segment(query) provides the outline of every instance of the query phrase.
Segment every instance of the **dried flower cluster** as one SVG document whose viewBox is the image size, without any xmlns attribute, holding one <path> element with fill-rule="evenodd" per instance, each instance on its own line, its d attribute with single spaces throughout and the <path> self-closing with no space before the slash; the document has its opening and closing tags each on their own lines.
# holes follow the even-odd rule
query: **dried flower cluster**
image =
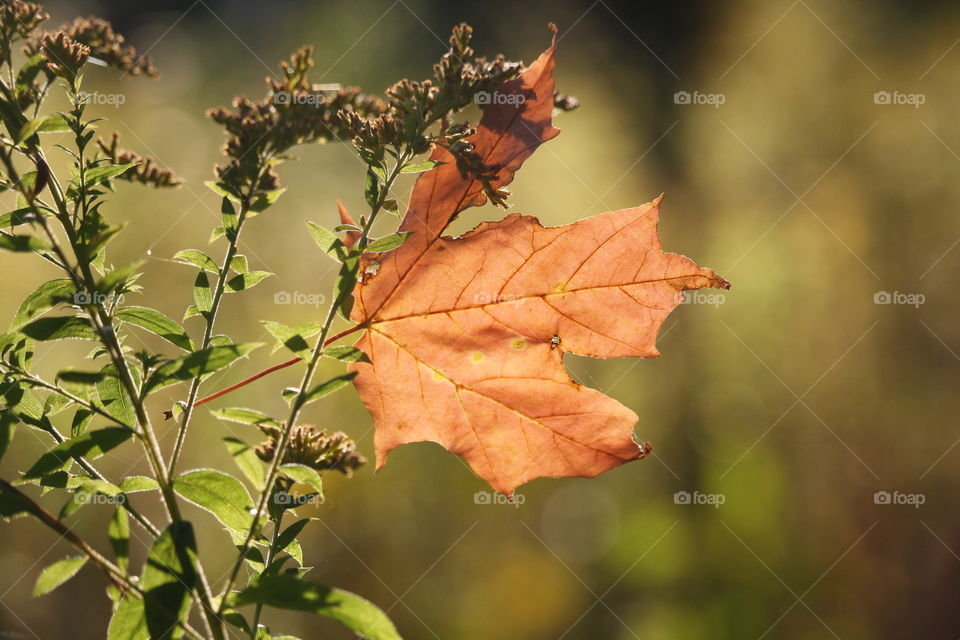
<svg viewBox="0 0 960 640">
<path fill-rule="evenodd" d="M 97 140 L 97 145 L 104 156 L 110 159 L 112 164 L 119 164 L 138 163 L 135 168 L 120 175 L 119 179 L 135 182 L 154 187 L 174 187 L 183 183 L 182 179 L 178 177 L 170 170 L 157 166 L 152 158 L 143 156 L 131 151 L 118 148 L 119 135 L 113 132 L 109 144 L 101 138 Z"/>
<path fill-rule="evenodd" d="M 303 464 L 319 471 L 334 470 L 339 471 L 348 477 L 355 470 L 366 463 L 366 459 L 356 451 L 356 443 L 343 432 L 338 432 L 328 435 L 326 430 L 320 430 L 311 425 L 296 426 L 291 432 L 282 462 Z M 273 459 L 283 426 L 279 427 L 260 425 L 259 427 L 269 438 L 255 448 L 255 452 L 260 459 L 269 462 Z"/>
<path fill-rule="evenodd" d="M 282 79 L 267 78 L 268 92 L 265 98 L 256 102 L 243 98 L 234 99 L 232 111 L 222 107 L 209 111 L 211 118 L 223 127 L 230 136 L 224 150 L 231 162 L 216 168 L 218 179 L 238 194 L 272 190 L 278 187 L 278 179 L 273 170 L 261 170 L 295 145 L 346 139 L 353 133 L 342 125 L 339 114 L 352 113 L 364 118 L 383 112 L 386 106 L 379 99 L 364 94 L 354 88 L 332 90 L 310 84 L 306 75 L 313 64 L 311 47 L 303 47 L 281 64 Z"/>
<path fill-rule="evenodd" d="M 72 39 L 65 33 L 61 31 L 54 34 L 43 34 L 40 39 L 40 49 L 47 61 L 47 67 L 50 72 L 64 79 L 73 87 L 80 71 L 89 58 L 90 48 Z"/>
<path fill-rule="evenodd" d="M 0 34 L 5 42 L 29 37 L 36 28 L 49 17 L 40 4 L 20 0 L 4 1 L 0 8 Z M 10 52 L 4 52 L 0 54 L 5 56 Z M 0 62 L 5 62 L 7 58 L 4 57 Z"/>
<path fill-rule="evenodd" d="M 134 47 L 124 44 L 124 37 L 114 31 L 110 23 L 93 16 L 85 18 L 78 18 L 71 24 L 62 26 L 60 31 L 72 40 L 89 48 L 91 56 L 105 63 L 109 66 L 132 75 L 144 75 L 155 78 L 159 75 L 147 56 L 138 56 Z"/>
</svg>

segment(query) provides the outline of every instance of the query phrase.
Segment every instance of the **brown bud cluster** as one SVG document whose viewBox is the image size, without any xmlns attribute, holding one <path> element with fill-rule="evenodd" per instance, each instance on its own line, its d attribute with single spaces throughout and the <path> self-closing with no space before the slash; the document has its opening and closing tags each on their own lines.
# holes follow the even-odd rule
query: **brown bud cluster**
<svg viewBox="0 0 960 640">
<path fill-rule="evenodd" d="M 291 432 L 282 462 L 303 464 L 319 471 L 336 470 L 349 477 L 353 471 L 366 463 L 366 459 L 356 451 L 356 444 L 345 433 L 338 432 L 328 435 L 326 431 L 310 425 L 302 425 L 294 428 Z M 272 461 L 275 455 L 278 442 L 283 427 L 277 427 L 261 425 L 258 427 L 268 436 L 267 440 L 256 447 L 255 452 L 260 459 L 266 462 Z"/>
<path fill-rule="evenodd" d="M 136 167 L 122 174 L 119 179 L 135 182 L 154 187 L 174 187 L 183 183 L 182 179 L 174 175 L 171 170 L 157 166 L 152 158 L 141 156 L 134 152 L 118 148 L 119 135 L 115 132 L 108 143 L 101 138 L 97 140 L 97 144 L 102 154 L 111 160 L 113 164 L 139 163 Z"/>
</svg>

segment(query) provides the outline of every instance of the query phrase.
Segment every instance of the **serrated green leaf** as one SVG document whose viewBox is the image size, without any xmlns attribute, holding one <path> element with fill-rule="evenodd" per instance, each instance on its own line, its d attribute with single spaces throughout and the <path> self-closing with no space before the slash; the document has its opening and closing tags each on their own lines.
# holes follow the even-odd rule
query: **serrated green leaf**
<svg viewBox="0 0 960 640">
<path fill-rule="evenodd" d="M 229 475 L 212 469 L 202 469 L 185 473 L 175 479 L 173 483 L 174 490 L 186 500 L 211 513 L 227 528 L 241 532 L 249 530 L 253 522 L 251 511 L 254 506 L 247 490 L 241 482 Z"/>
<path fill-rule="evenodd" d="M 309 582 L 295 575 L 284 574 L 278 575 L 262 576 L 241 592 L 229 595 L 228 603 L 235 607 L 258 603 L 277 608 L 309 612 L 328 617 L 340 622 L 360 637 L 370 640 L 402 640 L 394 625 L 380 609 L 367 600 L 350 592 Z"/>
<path fill-rule="evenodd" d="M 46 567 L 38 577 L 33 590 L 33 596 L 36 597 L 44 595 L 51 592 L 74 576 L 84 565 L 89 558 L 84 555 L 68 557 L 58 561 Z"/>
<path fill-rule="evenodd" d="M 115 313 L 117 318 L 160 336 L 169 342 L 186 351 L 193 351 L 195 347 L 183 328 L 177 323 L 160 312 L 146 307 L 131 306 L 122 308 Z"/>
</svg>

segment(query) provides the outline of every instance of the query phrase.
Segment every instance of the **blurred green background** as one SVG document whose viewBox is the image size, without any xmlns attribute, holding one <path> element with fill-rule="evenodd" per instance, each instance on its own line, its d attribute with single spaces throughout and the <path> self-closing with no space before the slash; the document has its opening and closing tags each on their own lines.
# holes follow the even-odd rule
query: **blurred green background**
<svg viewBox="0 0 960 640">
<path fill-rule="evenodd" d="M 553 225 L 647 201 L 666 192 L 661 228 L 664 246 L 719 271 L 734 287 L 719 298 L 692 298 L 669 317 L 659 340 L 660 360 L 596 360 L 567 356 L 576 378 L 620 400 L 641 415 L 637 436 L 654 444 L 655 455 L 593 479 L 538 480 L 520 489 L 517 504 L 478 504 L 487 488 L 458 459 L 432 444 L 406 445 L 374 476 L 371 464 L 351 479 L 329 478 L 327 504 L 307 513 L 321 519 L 307 527 L 303 545 L 313 579 L 353 589 L 387 609 L 407 638 L 581 640 L 957 638 L 960 634 L 960 532 L 957 522 L 960 305 L 948 292 L 960 264 L 960 120 L 956 116 L 960 59 L 960 7 L 950 2 L 759 1 L 643 3 L 400 0 L 91 2 L 49 2 L 53 25 L 91 12 L 111 20 L 164 74 L 156 83 L 92 68 L 85 89 L 125 95 L 124 105 L 94 107 L 132 150 L 155 156 L 188 181 L 184 188 L 153 193 L 123 183 L 107 211 L 130 225 L 112 248 L 115 263 L 145 257 L 144 295 L 127 298 L 179 318 L 189 302 L 193 271 L 169 261 L 179 248 L 204 247 L 217 220 L 218 198 L 204 188 L 224 138 L 203 112 L 238 95 L 262 96 L 262 78 L 301 43 L 316 46 L 316 82 L 341 82 L 379 93 L 399 77 L 427 78 L 452 24 L 465 20 L 475 26 L 477 51 L 530 61 L 549 44 L 548 21 L 559 26 L 558 88 L 581 98 L 582 109 L 556 119 L 563 134 L 537 151 L 511 186 L 513 208 Z M 241 247 L 254 266 L 277 274 L 252 291 L 226 300 L 219 327 L 237 341 L 266 340 L 261 319 L 293 323 L 320 319 L 314 300 L 330 291 L 334 269 L 302 230 L 305 217 L 334 225 L 337 197 L 361 211 L 363 169 L 347 146 L 330 145 L 306 148 L 280 170 L 289 193 L 248 227 Z M 35 522 L 0 526 L 0 638 L 100 638 L 110 612 L 101 576 L 91 568 L 53 594 L 34 601 L 31 586 L 42 567 L 72 551 Z M 202 411 L 195 421 L 180 468 L 233 467 L 220 439 L 232 433 L 255 443 L 260 434 L 224 426 Z M 307 421 L 351 433 L 369 458 L 373 455 L 371 420 L 352 390 L 310 407 Z M 3 253 L 0 310 L 9 319 L 24 296 L 53 274 L 35 260 Z M 249 406 L 280 413 L 280 389 L 300 378 L 292 368 L 259 382 L 216 406 Z M 269 612 L 271 630 L 312 638 L 347 638 L 334 623 L 297 614 Z M 207 515 L 193 511 L 214 580 L 232 561 L 228 539 Z M 9 479 L 46 446 L 22 429 L 0 472 Z M 264 349 L 206 386 L 210 391 L 287 357 Z M 110 507 L 86 507 L 76 529 L 103 548 Z M 114 473 L 147 468 L 132 445 L 109 454 L 102 465 Z M 87 352 L 80 347 L 54 352 L 40 366 L 48 374 Z M 457 232 L 502 213 L 487 206 L 462 215 Z M 274 304 L 285 291 L 303 304 Z"/>
</svg>

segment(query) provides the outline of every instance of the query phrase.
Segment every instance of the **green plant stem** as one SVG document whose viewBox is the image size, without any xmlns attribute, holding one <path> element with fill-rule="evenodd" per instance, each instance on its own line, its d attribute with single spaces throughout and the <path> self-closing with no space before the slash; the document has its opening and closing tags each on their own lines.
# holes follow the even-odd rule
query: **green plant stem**
<svg viewBox="0 0 960 640">
<path fill-rule="evenodd" d="M 214 326 L 225 290 L 225 286 L 230 272 L 230 266 L 237 253 L 241 231 L 249 209 L 249 203 L 253 197 L 256 185 L 259 181 L 259 177 L 253 183 L 246 198 L 241 204 L 237 220 L 237 226 L 232 238 L 228 237 L 228 247 L 220 271 L 211 301 L 211 308 L 199 350 L 209 348 L 213 334 Z M 172 454 L 169 462 L 168 473 L 172 476 L 179 458 L 192 416 L 193 416 L 202 376 L 197 376 L 192 380 L 188 394 L 186 407 L 183 414 Z"/>
<path fill-rule="evenodd" d="M 270 546 L 267 551 L 265 562 L 265 569 L 269 567 L 273 562 L 278 551 L 277 544 L 281 530 L 281 524 L 284 513 L 280 511 L 274 523 L 274 528 Z M 257 603 L 252 621 L 251 628 L 252 638 L 256 638 L 257 631 L 263 607 L 263 603 Z"/>
<path fill-rule="evenodd" d="M 231 570 L 228 580 L 222 592 L 219 612 L 221 612 L 236 581 L 241 567 L 255 536 L 258 525 L 265 511 L 285 453 L 288 442 L 304 404 L 304 399 L 309 389 L 326 340 L 336 316 L 337 310 L 350 292 L 341 291 L 335 297 L 328 310 L 322 329 L 313 349 L 297 393 L 292 402 L 290 415 L 280 434 L 274 455 L 268 468 L 264 486 L 254 516 L 253 521 Z M 384 187 L 363 228 L 357 246 L 361 248 L 372 227 L 393 184 L 406 161 L 406 156 L 402 156 L 385 182 Z"/>
</svg>

